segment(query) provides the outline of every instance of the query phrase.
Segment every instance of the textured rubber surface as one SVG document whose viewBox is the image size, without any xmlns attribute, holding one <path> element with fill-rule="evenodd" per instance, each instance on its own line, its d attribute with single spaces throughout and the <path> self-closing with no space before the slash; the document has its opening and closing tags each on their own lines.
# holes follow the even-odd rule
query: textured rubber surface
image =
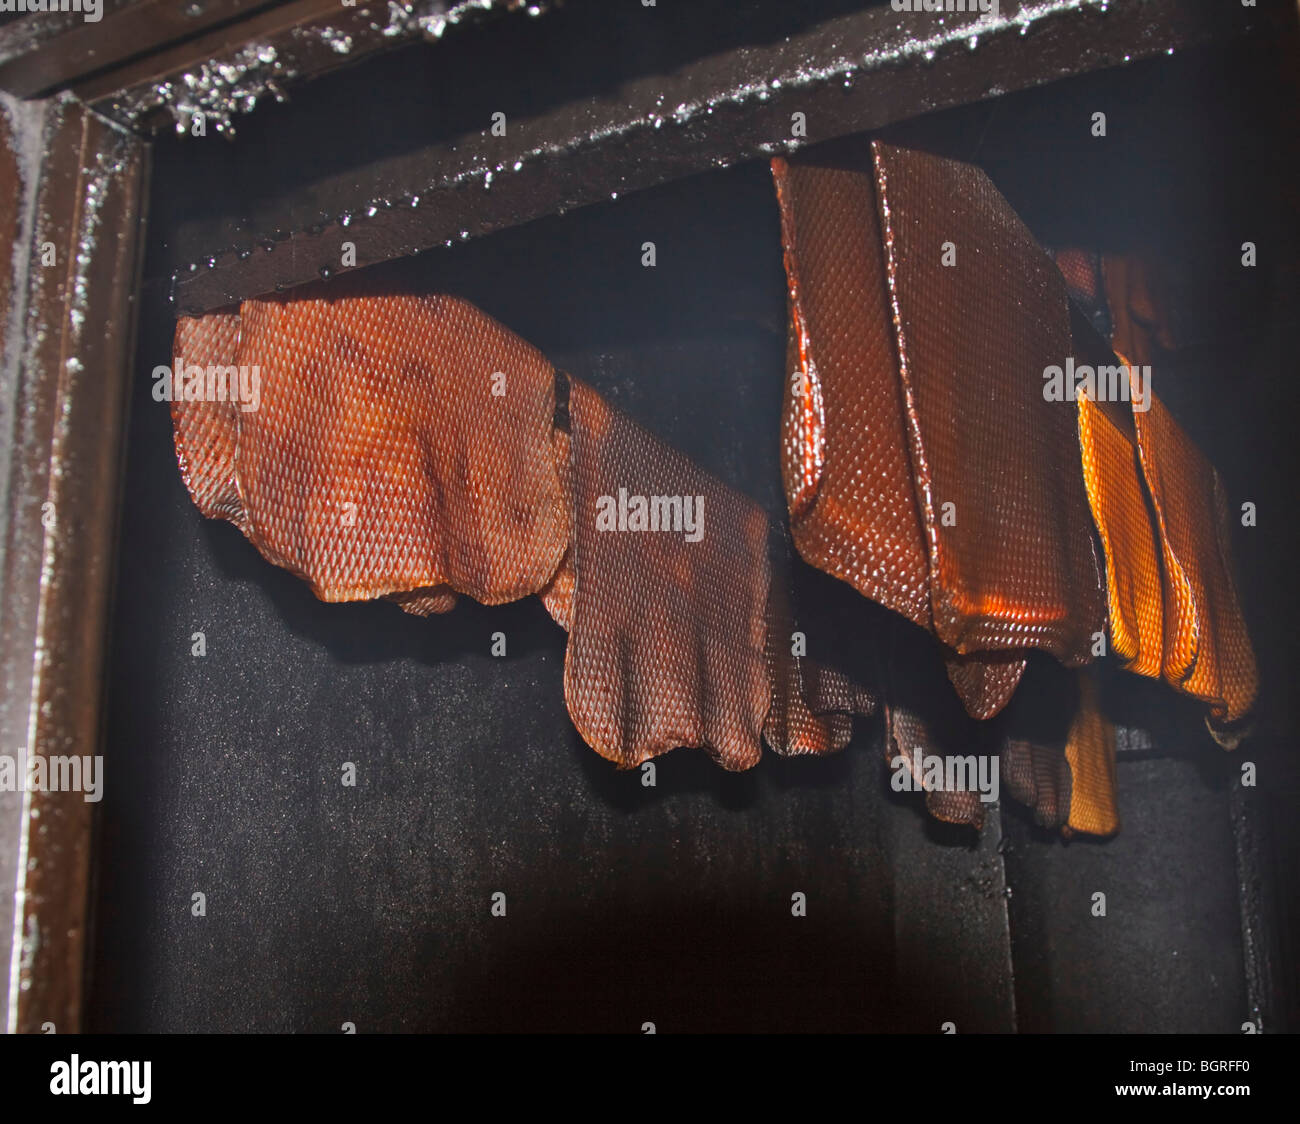
<svg viewBox="0 0 1300 1124">
<path fill-rule="evenodd" d="M 182 477 L 196 505 L 206 517 L 228 519 L 247 534 L 247 522 L 236 478 L 236 460 L 240 409 L 231 402 L 187 402 L 180 400 L 172 403 L 174 436 Z M 177 324 L 174 352 L 174 368 L 196 366 L 206 369 L 211 365 L 226 366 L 235 363 L 239 344 L 240 317 L 237 313 L 214 313 L 199 319 L 183 318 Z"/>
<path fill-rule="evenodd" d="M 803 558 L 937 635 L 944 644 L 949 678 L 971 716 L 990 719 L 1007 704 L 1025 670 L 1025 649 L 1042 648 L 1071 666 L 1087 662 L 1104 620 L 1103 586 L 1079 472 L 1072 406 L 1043 399 L 1043 370 L 1070 353 L 1066 288 L 1059 274 L 983 173 L 971 166 L 877 144 L 841 147 L 833 161 L 772 161 L 782 222 L 790 313 L 790 366 L 782 433 L 782 466 L 793 539 Z M 956 249 L 956 265 L 942 264 L 946 241 Z"/>
<path fill-rule="evenodd" d="M 1227 501 L 1218 474 L 1153 394 L 1149 411 L 1135 413 L 1140 460 L 1160 531 L 1167 581 L 1164 622 L 1166 678 L 1187 693 L 1208 703 L 1212 721 L 1233 723 L 1250 711 L 1258 691 L 1258 673 L 1232 574 Z M 1187 652 L 1194 654 L 1189 667 L 1182 671 Z"/>
<path fill-rule="evenodd" d="M 983 720 L 994 717 L 1007 705 L 1021 681 L 1026 667 L 1026 659 L 1017 652 L 976 652 L 969 655 L 958 655 L 945 648 L 945 668 L 950 681 L 972 717 Z"/>
<path fill-rule="evenodd" d="M 1039 647 L 1071 666 L 1089 661 L 1093 634 L 1103 628 L 1105 604 L 1079 465 L 1073 410 L 1068 403 L 1045 401 L 1043 374 L 1048 366 L 1061 363 L 1071 350 L 1067 298 L 1061 275 L 987 177 L 975 166 L 872 142 L 915 478 L 930 559 L 932 605 L 937 636 L 959 652 Z M 945 242 L 956 252 L 956 265 L 943 265 Z"/>
<path fill-rule="evenodd" d="M 852 715 L 870 715 L 877 709 L 874 695 L 839 672 L 796 653 L 799 635 L 789 599 L 789 554 L 787 541 L 774 533 L 769 536 L 768 556 L 772 572 L 767 607 L 767 661 L 769 678 L 772 685 L 771 704 L 763 727 L 764 740 L 784 756 L 814 755 L 837 750 L 847 745 L 852 735 Z"/>
<path fill-rule="evenodd" d="M 782 470 L 794 543 L 803 559 L 932 632 L 929 566 L 912 475 L 870 152 L 863 146 L 843 151 L 841 165 L 772 161 L 781 216 L 790 321 L 788 352 L 790 377 L 785 389 L 782 434 Z M 1024 661 L 948 654 L 949 677 L 970 714 L 985 719 L 997 713 L 1012 695 L 1024 668 Z"/>
<path fill-rule="evenodd" d="M 1227 503 L 1221 478 L 1152 393 L 1150 409 L 1141 409 L 1137 397 L 1122 419 L 1088 399 L 1079 401 L 1079 432 L 1086 486 L 1106 565 L 1110 633 L 1114 649 L 1132 672 L 1164 679 L 1179 690 L 1209 704 L 1210 733 L 1226 748 L 1235 748 L 1246 731 L 1232 728 L 1250 713 L 1258 691 L 1257 670 L 1233 578 Z M 1172 331 L 1156 292 L 1156 273 L 1143 259 L 1092 254 L 1066 249 L 1056 255 L 1073 297 L 1094 309 L 1104 307 L 1115 349 L 1099 360 L 1150 367 L 1152 356 L 1173 346 Z"/>
<path fill-rule="evenodd" d="M 1077 832 L 1098 836 L 1110 836 L 1120 828 L 1117 799 L 1116 758 L 1117 749 L 1115 728 L 1102 711 L 1096 685 L 1087 669 L 1079 673 L 1079 706 L 1064 750 L 1072 781 L 1066 834 Z"/>
<path fill-rule="evenodd" d="M 961 744 L 961 738 L 954 732 L 961 727 L 928 720 L 903 705 L 892 703 L 886 707 L 887 723 L 887 757 L 892 761 L 903 758 L 917 788 L 925 788 L 925 802 L 927 810 L 933 817 L 944 822 L 981 828 L 983 824 L 985 806 L 976 790 L 970 788 L 953 790 L 927 786 L 927 762 L 937 759 L 946 764 L 950 758 L 965 758 L 971 751 L 971 746 Z"/>
<path fill-rule="evenodd" d="M 712 479 L 574 378 L 571 383 L 575 596 L 565 668 L 565 695 L 571 717 L 589 746 L 628 767 L 679 745 L 708 748 L 725 768 L 744 769 L 758 762 L 762 726 L 769 704 L 766 656 L 767 522 L 760 508 Z M 691 505 L 701 535 L 696 543 L 678 531 L 599 526 L 601 498 L 618 503 L 621 492 L 634 498 L 668 496 Z"/>
<path fill-rule="evenodd" d="M 191 493 L 204 513 L 233 519 L 267 559 L 303 577 L 323 601 L 346 601 L 446 587 L 492 605 L 538 592 L 551 580 L 568 545 L 568 529 L 552 438 L 553 368 L 539 352 L 478 310 L 452 297 L 375 296 L 271 298 L 244 302 L 234 334 L 227 315 L 180 322 L 177 349 L 188 366 L 195 355 L 214 356 L 237 335 L 236 364 L 259 372 L 260 402 L 250 411 L 228 402 L 173 402 L 177 449 Z M 448 607 L 443 593 L 429 607 Z"/>
<path fill-rule="evenodd" d="M 932 628 L 928 564 L 911 471 L 875 195 L 868 159 L 858 170 L 775 160 L 773 166 L 781 212 L 791 320 L 791 377 L 786 388 L 782 459 L 793 541 L 807 562 L 845 581 L 863 594 L 923 627 Z"/>
<path fill-rule="evenodd" d="M 1149 508 L 1134 440 L 1111 421 L 1102 407 L 1087 397 L 1078 401 L 1078 423 L 1084 478 L 1093 517 L 1102 545 L 1106 568 L 1110 639 L 1114 651 L 1131 671 L 1149 677 L 1161 676 L 1164 648 L 1164 600 L 1158 538 Z"/>
<path fill-rule="evenodd" d="M 771 581 L 768 520 L 759 506 L 704 472 L 609 405 L 592 389 L 555 371 L 542 354 L 467 302 L 444 296 L 308 296 L 245 301 L 240 310 L 179 322 L 175 349 L 185 364 L 256 368 L 260 393 L 255 409 L 197 394 L 173 403 L 174 436 L 185 483 L 203 514 L 233 521 L 267 558 L 306 579 L 323 601 L 388 597 L 416 615 L 446 612 L 459 592 L 491 605 L 537 593 L 554 619 L 570 632 L 564 690 L 573 722 L 596 751 L 626 767 L 682 745 L 703 747 L 728 769 L 745 769 L 758 761 L 763 735 L 776 752 L 790 755 L 828 752 L 848 744 L 854 713 L 871 713 L 875 701 L 863 688 L 788 651 L 794 628 L 784 588 Z M 598 527 L 597 504 L 629 495 L 675 516 L 673 528 Z"/>
<path fill-rule="evenodd" d="M 1038 826 L 1051 829 L 1062 829 L 1066 824 L 1070 807 L 1072 778 L 1069 765 L 1063 747 L 1057 744 L 1014 739 L 1005 741 L 1001 755 L 1001 779 L 1006 792 L 1014 799 L 1032 809 Z"/>
</svg>

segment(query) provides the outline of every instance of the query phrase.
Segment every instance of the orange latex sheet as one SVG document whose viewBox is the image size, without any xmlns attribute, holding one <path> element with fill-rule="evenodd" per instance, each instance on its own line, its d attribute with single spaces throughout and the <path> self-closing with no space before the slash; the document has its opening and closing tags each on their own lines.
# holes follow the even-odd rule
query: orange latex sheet
<svg viewBox="0 0 1300 1124">
<path fill-rule="evenodd" d="M 782 449 L 784 480 L 794 542 L 805 559 L 934 634 L 944 647 L 949 677 L 971 716 L 987 720 L 1004 708 L 1020 680 L 1029 649 L 1039 649 L 1074 667 L 1087 662 L 1104 623 L 1105 599 L 1081 473 L 1073 409 L 1043 397 L 1043 370 L 1069 354 L 1070 328 L 1065 285 L 1057 270 L 982 171 L 969 165 L 883 144 L 852 142 L 830 160 L 774 161 L 789 291 L 791 376 L 786 393 Z"/>
<path fill-rule="evenodd" d="M 1241 721 L 1250 712 L 1258 691 L 1257 670 L 1233 578 L 1227 505 L 1221 479 L 1151 391 L 1149 410 L 1133 412 L 1131 423 L 1086 397 L 1079 402 L 1079 426 L 1086 484 L 1106 559 L 1112 645 L 1129 670 L 1151 677 L 1162 677 L 1179 690 L 1208 704 L 1211 730 L 1227 746 L 1237 740 L 1226 728 Z"/>
<path fill-rule="evenodd" d="M 1233 575 L 1228 507 L 1222 479 L 1152 390 L 1130 378 L 1128 403 L 1100 402 L 1084 396 L 1078 403 L 1078 425 L 1086 488 L 1105 556 L 1111 645 L 1130 671 L 1149 677 L 1162 677 L 1177 689 L 1207 704 L 1209 729 L 1227 749 L 1237 745 L 1258 691 L 1257 670 Z M 1154 349 L 1173 343 L 1163 315 L 1150 297 L 1141 263 L 1062 250 L 1056 258 L 1083 308 L 1102 309 L 1119 356 L 1075 319 L 1076 354 L 1088 353 L 1089 362 L 1128 366 L 1134 353 L 1149 370 Z"/>
<path fill-rule="evenodd" d="M 186 487 L 203 514 L 232 521 L 268 560 L 301 576 L 325 602 L 389 597 L 418 615 L 447 611 L 459 594 L 493 605 L 536 594 L 569 634 L 565 665 L 565 699 L 574 724 L 594 750 L 625 767 L 679 746 L 703 747 L 727 769 L 745 769 L 759 760 L 761 739 L 782 754 L 822 753 L 848 743 L 852 713 L 870 713 L 872 697 L 837 674 L 790 654 L 791 623 L 784 590 L 773 579 L 767 518 L 757 505 L 704 472 L 608 404 L 590 387 L 555 370 L 541 353 L 473 306 L 449 296 L 355 295 L 318 287 L 297 295 L 244 301 L 238 310 L 179 321 L 174 345 L 182 381 L 172 407 L 176 447 Z M 256 367 L 261 381 L 257 409 L 190 389 L 196 368 Z"/>
</svg>

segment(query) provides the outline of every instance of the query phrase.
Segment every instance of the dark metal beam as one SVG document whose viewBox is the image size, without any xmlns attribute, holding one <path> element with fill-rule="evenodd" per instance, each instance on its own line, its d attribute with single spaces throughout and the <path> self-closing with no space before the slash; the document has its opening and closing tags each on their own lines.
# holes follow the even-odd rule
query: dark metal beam
<svg viewBox="0 0 1300 1124">
<path fill-rule="evenodd" d="M 283 88 L 423 37 L 436 40 L 457 23 L 523 8 L 532 14 L 544 13 L 553 0 L 378 0 L 356 0 L 351 6 L 336 0 L 284 0 L 269 8 L 250 5 L 250 14 L 237 22 L 225 22 L 201 36 L 170 45 L 165 42 L 129 64 L 88 78 L 74 87 L 74 92 L 107 116 L 131 128 L 152 132 L 174 121 L 183 130 L 196 108 L 214 119 L 219 130 L 233 135 L 235 117 L 250 111 L 263 96 L 281 97 Z"/>
<path fill-rule="evenodd" d="M 0 586 L 0 733 L 24 773 L 32 759 L 100 754 L 102 678 L 114 560 L 128 365 L 133 346 L 134 296 L 138 278 L 148 147 L 140 138 L 107 124 L 66 95 L 49 102 L 43 130 L 27 140 L 46 154 L 35 174 L 35 227 L 13 258 L 25 264 L 23 282 L 15 288 L 25 330 L 14 389 L 14 430 L 5 468 L 8 512 Z M 18 804 L 0 806 L 0 828 L 18 856 L 0 948 L 6 954 L 0 977 L 6 984 L 2 1009 L 8 1030 L 38 1032 L 49 1022 L 60 1032 L 80 1029 L 93 808 L 81 791 L 26 791 Z"/>
<path fill-rule="evenodd" d="M 704 56 L 673 71 L 632 78 L 603 93 L 510 121 L 507 136 L 493 136 L 490 129 L 350 168 L 313 184 L 313 196 L 331 205 L 305 219 L 300 196 L 286 191 L 270 229 L 248 230 L 243 245 L 204 245 L 175 285 L 176 310 L 195 313 L 340 272 L 343 243 L 353 243 L 357 268 L 390 260 L 706 170 L 881 126 L 918 115 L 1244 32 L 1258 16 L 1254 9 L 1185 0 L 1044 0 L 1016 5 L 1005 0 L 1000 17 L 894 12 L 888 4 L 839 15 L 782 39 Z M 803 114 L 804 135 L 795 135 L 794 114 Z"/>
<path fill-rule="evenodd" d="M 33 13 L 0 28 L 0 90 L 26 99 L 58 89 L 94 74 L 253 12 L 276 0 L 106 0 L 92 12 L 96 18 L 88 19 L 84 2 L 81 11 Z"/>
</svg>

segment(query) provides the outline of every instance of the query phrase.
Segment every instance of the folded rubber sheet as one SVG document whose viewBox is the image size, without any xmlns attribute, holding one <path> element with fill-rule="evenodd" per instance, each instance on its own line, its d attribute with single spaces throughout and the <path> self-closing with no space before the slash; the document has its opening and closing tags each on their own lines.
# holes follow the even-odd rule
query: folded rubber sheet
<svg viewBox="0 0 1300 1124">
<path fill-rule="evenodd" d="M 1086 489 L 1105 557 L 1111 645 L 1131 672 L 1162 678 L 1177 689 L 1207 704 L 1210 732 L 1229 749 L 1238 743 L 1258 692 L 1258 675 L 1234 576 L 1228 501 L 1221 477 L 1172 416 L 1153 388 L 1131 380 L 1128 403 L 1101 402 L 1085 396 L 1078 401 L 1078 425 Z M 1145 270 L 1121 259 L 1057 252 L 1066 263 L 1071 290 L 1097 321 L 1112 324 L 1113 351 L 1090 336 L 1087 326 L 1075 319 L 1076 353 L 1093 352 L 1095 362 L 1130 364 L 1130 346 L 1149 357 L 1172 338 L 1148 293 Z"/>
<path fill-rule="evenodd" d="M 835 163 L 774 160 L 789 289 L 791 374 L 784 413 L 783 472 L 794 541 L 802 557 L 933 633 L 945 647 L 950 677 L 971 716 L 989 719 L 1006 705 L 1024 669 L 1027 650 L 1040 648 L 1070 666 L 1086 663 L 1105 621 L 1104 591 L 1079 464 L 1073 408 L 1045 399 L 1043 371 L 1069 354 L 1070 332 L 1065 281 L 982 171 L 967 164 L 884 145 L 859 143 Z"/>
<path fill-rule="evenodd" d="M 854 139 L 820 155 L 772 161 L 782 225 L 790 326 L 781 460 L 793 541 L 802 557 L 935 636 L 950 680 L 969 717 L 990 720 L 1008 706 L 1034 649 L 1076 668 L 1100 654 L 1103 628 L 1127 669 L 1165 680 L 1209 704 L 1211 732 L 1246 715 L 1257 693 L 1256 672 L 1233 581 L 1223 483 L 1149 388 L 1130 383 L 1123 403 L 1053 398 L 1043 391 L 1048 370 L 1067 361 L 1125 364 L 1095 333 L 1130 341 L 1145 363 L 1169 338 L 1145 272 L 1133 263 L 1072 250 L 1049 258 L 980 169 L 941 157 Z M 1009 795 L 1032 808 L 1042 826 L 1105 835 L 1119 827 L 1114 787 L 1115 734 L 1089 675 L 1055 697 L 1064 708 L 1055 725 L 1023 706 L 992 734 L 962 720 L 942 701 L 900 698 L 896 665 L 885 701 L 888 755 L 910 761 L 996 743 Z M 984 809 L 969 793 L 928 792 L 927 805 L 940 820 L 979 824 Z"/>
<path fill-rule="evenodd" d="M 793 539 L 803 558 L 934 634 L 945 649 L 949 677 L 971 716 L 989 719 L 1007 704 L 1024 669 L 1027 649 L 1043 650 L 1070 667 L 1089 662 L 1107 623 L 1112 645 L 1131 671 L 1156 676 L 1208 704 L 1212 730 L 1245 717 L 1257 694 L 1257 673 L 1233 578 L 1223 482 L 1147 384 L 1130 382 L 1123 403 L 1048 399 L 1044 372 L 1076 355 L 1127 367 L 1129 361 L 1081 333 L 1071 294 L 1109 331 L 1147 360 L 1169 337 L 1145 271 L 1132 262 L 1071 251 L 1057 252 L 1058 270 L 982 171 L 960 162 L 874 142 L 841 144 L 833 159 L 774 160 L 789 295 L 791 372 L 783 420 L 783 471 Z"/>
</svg>

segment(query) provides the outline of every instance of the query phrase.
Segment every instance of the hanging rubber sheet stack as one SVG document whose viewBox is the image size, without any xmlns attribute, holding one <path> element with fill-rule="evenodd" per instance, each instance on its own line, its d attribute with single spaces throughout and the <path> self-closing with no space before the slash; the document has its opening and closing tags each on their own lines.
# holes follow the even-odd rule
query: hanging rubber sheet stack
<svg viewBox="0 0 1300 1124">
<path fill-rule="evenodd" d="M 906 631 L 885 703 L 888 755 L 908 762 L 1001 744 L 1002 775 L 1012 796 L 1032 807 L 1041 825 L 1106 835 L 1118 827 L 1114 785 L 1115 736 L 1088 673 L 1081 671 L 1066 685 L 1048 670 L 1034 690 L 1008 707 L 1034 651 L 1079 669 L 1101 653 L 1108 608 L 1112 644 L 1133 669 L 1151 674 L 1152 661 L 1131 655 L 1137 630 L 1156 631 L 1168 680 L 1212 703 L 1212 717 L 1238 718 L 1254 698 L 1254 669 L 1228 567 L 1221 483 L 1162 407 L 1126 398 L 1121 408 L 1134 437 L 1127 460 L 1108 432 L 1093 441 L 1106 415 L 1094 401 L 1046 393 L 1048 372 L 1083 348 L 1064 278 L 981 169 L 876 142 L 853 141 L 828 157 L 773 161 L 783 233 L 790 319 L 788 380 L 782 434 L 782 466 L 793 541 L 802 557 L 929 633 L 965 712 L 946 704 L 948 689 Z M 939 819 L 979 824 L 983 808 L 969 793 L 928 791 L 926 804 Z M 1183 623 L 1161 632 L 1162 611 Z M 1156 522 L 1143 523 L 1149 493 Z M 1197 637 L 1207 650 L 1193 658 Z"/>
<path fill-rule="evenodd" d="M 1045 372 L 1075 356 L 1120 363 L 1067 297 L 1067 284 L 1102 291 L 1085 255 L 1051 261 L 980 169 L 923 153 L 854 141 L 831 160 L 774 161 L 789 291 L 790 365 L 780 443 L 791 536 L 800 556 L 897 614 L 886 642 L 886 753 L 921 785 L 932 814 L 955 823 L 981 824 L 988 794 L 927 785 L 926 758 L 958 759 L 982 748 L 999 760 L 1007 791 L 1048 827 L 1106 835 L 1117 828 L 1114 727 L 1084 667 L 1109 643 L 1132 671 L 1163 678 L 1209 704 L 1212 729 L 1229 744 L 1256 695 L 1255 667 L 1232 580 L 1223 483 L 1145 384 L 1122 404 L 1046 394 Z M 324 601 L 389 598 L 417 616 L 447 612 L 462 595 L 491 606 L 536 594 L 568 634 L 564 684 L 570 718 L 596 752 L 627 768 L 681 745 L 704 748 L 728 770 L 752 767 L 765 740 L 778 754 L 819 754 L 842 748 L 875 698 L 838 672 L 799 655 L 781 539 L 757 504 L 707 474 L 476 307 L 448 295 L 401 295 L 336 282 L 178 322 L 170 399 L 182 477 L 202 513 L 233 522 L 268 560 L 301 576 Z M 256 371 L 256 402 L 223 392 Z"/>
<path fill-rule="evenodd" d="M 1207 726 L 1224 748 L 1235 748 L 1246 734 L 1258 689 L 1258 674 L 1234 578 L 1227 493 L 1221 478 L 1150 387 L 1130 381 L 1130 410 L 1085 397 L 1079 401 L 1079 434 L 1088 496 L 1106 560 L 1111 642 L 1130 672 L 1163 679 L 1178 690 L 1207 704 Z M 1115 351 L 1101 358 L 1129 366 L 1128 355 L 1150 356 L 1173 341 L 1141 263 L 1065 252 L 1057 255 L 1069 270 L 1072 294 L 1095 323 L 1109 326 Z M 1076 323 L 1076 336 L 1089 334 Z"/>
</svg>

